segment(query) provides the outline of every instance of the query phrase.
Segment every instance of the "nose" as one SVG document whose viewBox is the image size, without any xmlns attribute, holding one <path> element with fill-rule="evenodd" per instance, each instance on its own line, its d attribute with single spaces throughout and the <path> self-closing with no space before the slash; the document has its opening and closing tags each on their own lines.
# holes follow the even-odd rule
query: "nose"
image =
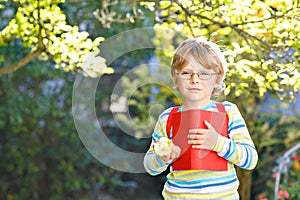
<svg viewBox="0 0 300 200">
<path fill-rule="evenodd" d="M 191 82 L 192 83 L 199 83 L 199 79 L 200 80 L 198 76 L 198 73 L 193 73 L 191 76 L 191 80 L 190 78 Z"/>
</svg>

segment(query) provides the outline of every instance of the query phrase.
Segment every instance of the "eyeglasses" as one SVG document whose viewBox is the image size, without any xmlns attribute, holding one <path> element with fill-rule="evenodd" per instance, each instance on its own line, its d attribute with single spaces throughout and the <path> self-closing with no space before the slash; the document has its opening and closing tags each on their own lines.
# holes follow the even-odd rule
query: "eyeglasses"
<svg viewBox="0 0 300 200">
<path fill-rule="evenodd" d="M 175 74 L 179 76 L 181 78 L 186 80 L 190 80 L 194 74 L 197 74 L 198 78 L 202 80 L 206 80 L 211 79 L 212 75 L 219 75 L 219 73 L 215 73 L 203 72 L 193 72 L 183 71 L 179 72 L 175 71 Z"/>
</svg>

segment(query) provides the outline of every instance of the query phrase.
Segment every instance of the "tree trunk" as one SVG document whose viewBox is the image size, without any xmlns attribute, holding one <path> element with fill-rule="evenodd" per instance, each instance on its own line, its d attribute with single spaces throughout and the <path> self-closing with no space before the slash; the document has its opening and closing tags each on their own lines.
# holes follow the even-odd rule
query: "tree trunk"
<svg viewBox="0 0 300 200">
<path fill-rule="evenodd" d="M 238 177 L 240 182 L 240 186 L 239 186 L 238 190 L 240 197 L 241 200 L 250 200 L 251 196 L 251 189 L 252 175 L 252 171 L 247 170 L 243 170 L 243 169 L 237 167 L 236 169 Z"/>
</svg>

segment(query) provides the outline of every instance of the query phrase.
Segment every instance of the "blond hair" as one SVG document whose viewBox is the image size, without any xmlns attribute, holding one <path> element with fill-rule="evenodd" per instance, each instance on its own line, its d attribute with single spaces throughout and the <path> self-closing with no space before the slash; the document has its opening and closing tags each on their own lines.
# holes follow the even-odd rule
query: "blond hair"
<svg viewBox="0 0 300 200">
<path fill-rule="evenodd" d="M 214 43 L 209 41 L 203 37 L 195 38 L 188 39 L 181 43 L 176 50 L 171 63 L 172 75 L 174 75 L 175 70 L 180 71 L 185 64 L 192 58 L 203 67 L 207 69 L 215 71 L 219 74 L 217 78 L 216 85 L 212 93 L 214 96 L 223 91 L 225 86 L 224 81 L 227 69 L 227 63 L 224 56 L 221 51 L 218 45 Z"/>
</svg>

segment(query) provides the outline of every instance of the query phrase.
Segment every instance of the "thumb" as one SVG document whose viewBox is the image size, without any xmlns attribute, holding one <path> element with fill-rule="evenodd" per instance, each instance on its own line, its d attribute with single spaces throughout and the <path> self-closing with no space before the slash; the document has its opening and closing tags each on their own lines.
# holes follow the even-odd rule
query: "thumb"
<svg viewBox="0 0 300 200">
<path fill-rule="evenodd" d="M 210 129 L 213 129 L 213 126 L 206 120 L 204 120 L 205 125 Z"/>
</svg>

